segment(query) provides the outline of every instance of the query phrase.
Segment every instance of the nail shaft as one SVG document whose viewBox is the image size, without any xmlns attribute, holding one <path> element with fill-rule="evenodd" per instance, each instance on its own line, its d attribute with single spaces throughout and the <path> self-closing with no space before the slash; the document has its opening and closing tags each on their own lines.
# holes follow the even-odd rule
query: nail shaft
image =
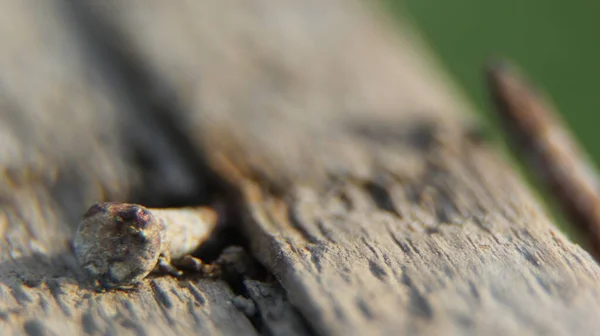
<svg viewBox="0 0 600 336">
<path fill-rule="evenodd" d="M 501 118 L 504 128 L 510 136 L 513 144 L 523 157 L 535 175 L 540 177 L 569 219 L 588 241 L 593 254 L 600 261 L 600 197 L 598 193 L 598 182 L 596 173 L 592 165 L 547 100 L 520 76 L 517 70 L 507 62 L 495 62 L 487 67 L 488 84 L 498 114 Z"/>
</svg>

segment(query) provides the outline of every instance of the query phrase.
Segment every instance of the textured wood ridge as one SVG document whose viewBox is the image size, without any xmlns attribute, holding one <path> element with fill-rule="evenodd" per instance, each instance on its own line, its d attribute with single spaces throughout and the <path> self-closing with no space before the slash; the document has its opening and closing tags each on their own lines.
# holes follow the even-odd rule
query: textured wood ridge
<svg viewBox="0 0 600 336">
<path fill-rule="evenodd" d="M 279 1 L 256 0 L 179 2 L 177 6 L 163 1 L 9 1 L 0 3 L 0 167 L 0 228 L 0 334 L 52 335 L 57 334 L 224 334 L 228 335 L 385 334 L 593 334 L 600 326 L 600 269 L 587 253 L 558 233 L 524 186 L 490 145 L 474 139 L 467 107 L 447 85 L 406 27 L 397 35 L 385 20 L 354 2 L 337 0 Z M 252 260 L 241 258 L 232 277 L 214 281 L 193 276 L 179 281 L 169 276 L 150 277 L 137 290 L 98 293 L 87 288 L 68 246 L 80 216 L 91 203 L 102 200 L 141 202 L 152 207 L 210 203 L 223 181 L 230 196 L 224 208 L 225 220 L 269 274 L 251 271 Z M 235 243 L 227 235 L 220 244 Z"/>
</svg>

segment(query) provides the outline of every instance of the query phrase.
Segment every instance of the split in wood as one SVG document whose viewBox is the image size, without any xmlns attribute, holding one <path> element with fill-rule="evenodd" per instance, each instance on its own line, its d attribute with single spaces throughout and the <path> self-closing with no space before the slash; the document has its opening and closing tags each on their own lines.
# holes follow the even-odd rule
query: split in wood
<svg viewBox="0 0 600 336">
<path fill-rule="evenodd" d="M 199 272 L 210 273 L 215 271 L 215 266 L 204 264 L 201 260 L 189 255 L 207 240 L 217 223 L 217 215 L 215 211 L 206 207 L 171 209 L 148 209 L 140 205 L 123 203 L 108 202 L 94 204 L 83 217 L 76 233 L 73 246 L 78 262 L 92 280 L 106 289 L 132 287 L 154 270 L 179 276 L 183 275 L 180 269 L 189 269 Z"/>
<path fill-rule="evenodd" d="M 514 144 L 524 157 L 536 176 L 540 176 L 542 181 L 549 189 L 571 221 L 588 241 L 596 260 L 600 260 L 600 198 L 596 173 L 591 164 L 548 102 L 529 84 L 522 78 L 514 67 L 503 61 L 495 61 L 488 66 L 487 73 L 490 90 L 505 129 L 509 133 Z"/>
</svg>

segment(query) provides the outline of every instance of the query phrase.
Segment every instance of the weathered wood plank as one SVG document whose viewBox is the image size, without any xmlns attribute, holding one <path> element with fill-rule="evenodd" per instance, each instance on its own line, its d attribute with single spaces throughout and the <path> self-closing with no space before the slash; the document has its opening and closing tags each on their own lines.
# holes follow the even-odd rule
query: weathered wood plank
<svg viewBox="0 0 600 336">
<path fill-rule="evenodd" d="M 81 287 L 82 277 L 67 246 L 79 216 L 90 203 L 100 200 L 142 200 L 149 205 L 199 201 L 208 178 L 201 170 L 204 161 L 237 192 L 237 207 L 228 208 L 231 216 L 241 215 L 245 236 L 254 254 L 278 279 L 287 295 L 269 291 L 269 285 L 245 280 L 245 288 L 270 332 L 364 333 L 525 334 L 586 334 L 597 330 L 599 270 L 588 255 L 557 232 L 524 187 L 487 145 L 469 140 L 467 107 L 447 88 L 408 31 L 398 37 L 357 3 L 344 1 L 216 1 L 190 2 L 176 6 L 159 1 L 147 2 L 4 2 L 0 11 L 1 132 L 5 144 L 0 149 L 3 237 L 0 248 L 0 334 L 139 333 L 257 334 L 257 330 L 235 305 L 235 294 L 226 282 L 197 279 L 181 283 L 169 277 L 148 278 L 138 291 L 97 293 Z M 268 314 L 274 303 L 284 308 L 282 321 Z"/>
<path fill-rule="evenodd" d="M 178 8 L 155 0 L 152 5 L 113 1 L 90 7 L 139 61 L 147 66 L 149 81 L 174 94 L 188 139 L 207 154 L 208 163 L 239 192 L 239 211 L 254 255 L 275 275 L 296 307 L 318 334 L 384 334 L 394 332 L 437 334 L 588 334 L 598 329 L 600 271 L 588 254 L 558 233 L 527 190 L 489 146 L 471 140 L 466 108 L 440 81 L 411 38 L 391 35 L 354 3 L 334 1 L 255 1 L 222 2 L 216 1 L 192 2 Z"/>
<path fill-rule="evenodd" d="M 176 156 L 182 151 L 151 114 L 146 114 L 142 101 L 133 99 L 120 85 L 119 78 L 106 74 L 102 62 L 76 34 L 79 29 L 62 1 L 7 1 L 0 4 L 0 175 L 0 226 L 2 234 L 0 241 L 0 335 L 133 334 L 139 335 L 202 334 L 254 335 L 258 332 L 251 323 L 231 302 L 236 296 L 225 281 L 193 279 L 181 283 L 170 277 L 148 279 L 137 291 L 98 293 L 86 287 L 69 247 L 78 220 L 89 205 L 99 200 L 126 200 L 145 199 L 149 202 L 167 204 L 170 199 L 200 197 L 202 176 L 187 162 Z"/>
<path fill-rule="evenodd" d="M 281 281 L 292 301 L 321 333 L 368 332 L 453 333 L 500 334 L 541 333 L 561 334 L 584 333 L 596 327 L 595 313 L 599 303 L 598 281 L 600 274 L 591 257 L 551 228 L 519 186 L 502 174 L 502 165 L 494 160 L 482 160 L 473 165 L 473 157 L 444 157 L 445 153 L 436 153 L 435 171 L 417 180 L 391 178 L 387 181 L 367 180 L 340 184 L 334 189 L 316 189 L 299 186 L 284 200 L 260 191 L 254 184 L 246 187 L 248 233 L 253 234 L 255 253 Z M 489 173 L 505 183 L 504 188 L 484 179 Z"/>
<path fill-rule="evenodd" d="M 389 36 L 385 16 L 367 15 L 359 2 L 331 0 L 302 2 L 256 0 L 227 2 L 211 1 L 187 2 L 174 7 L 157 0 L 148 6 L 135 2 L 105 1 L 101 3 L 89 2 L 78 10 L 94 17 L 101 17 L 96 27 L 119 51 L 129 64 L 137 64 L 150 84 L 145 94 L 174 102 L 172 112 L 179 115 L 180 128 L 192 143 L 215 162 L 215 156 L 224 155 L 239 169 L 248 170 L 247 175 L 269 175 L 264 178 L 278 184 L 285 184 L 284 178 L 312 179 L 328 169 L 366 173 L 369 168 L 368 158 L 356 156 L 345 142 L 346 133 L 329 126 L 338 123 L 358 128 L 363 127 L 361 119 L 383 124 L 400 118 L 417 124 L 436 118 L 451 128 L 461 124 L 465 105 L 457 103 L 456 93 L 443 86 L 441 75 L 429 67 L 425 54 L 419 51 L 416 40 L 403 35 Z M 327 147 L 327 155 L 309 150 L 316 144 Z M 411 130 L 407 124 L 404 135 L 411 136 Z M 347 119 L 355 121 L 357 125 L 349 125 Z M 352 162 L 352 167 L 346 167 L 347 160 Z M 292 140 L 302 138 L 302 143 Z"/>
</svg>

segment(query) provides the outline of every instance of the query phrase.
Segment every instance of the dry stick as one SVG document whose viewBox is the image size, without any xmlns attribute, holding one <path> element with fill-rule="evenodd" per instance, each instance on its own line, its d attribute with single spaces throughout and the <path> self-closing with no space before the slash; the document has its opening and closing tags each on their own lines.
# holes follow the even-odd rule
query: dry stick
<svg viewBox="0 0 600 336">
<path fill-rule="evenodd" d="M 178 266 L 211 273 L 211 266 L 202 264 L 200 260 L 190 256 L 209 236 L 217 224 L 217 215 L 215 211 L 206 207 L 170 209 L 148 209 L 140 205 L 123 203 L 107 202 L 92 205 L 81 221 L 75 236 L 73 247 L 78 261 L 89 277 L 105 288 L 127 288 L 133 286 L 155 269 L 178 276 L 182 273 L 170 263 L 174 261 Z"/>
<path fill-rule="evenodd" d="M 592 166 L 562 122 L 545 99 L 522 78 L 514 67 L 505 62 L 495 62 L 487 66 L 487 74 L 490 90 L 505 129 L 510 135 L 514 144 L 524 157 L 536 176 L 540 176 L 543 183 L 547 185 L 567 216 L 588 241 L 595 259 L 600 261 L 600 199 L 596 174 Z"/>
</svg>

